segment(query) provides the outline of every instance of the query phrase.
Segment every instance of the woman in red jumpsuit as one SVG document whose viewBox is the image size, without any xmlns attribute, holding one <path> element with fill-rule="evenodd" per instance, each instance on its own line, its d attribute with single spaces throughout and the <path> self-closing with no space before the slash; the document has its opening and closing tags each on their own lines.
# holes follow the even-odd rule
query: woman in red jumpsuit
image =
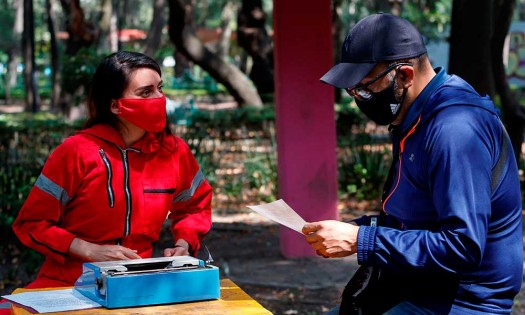
<svg viewBox="0 0 525 315">
<path fill-rule="evenodd" d="M 196 254 L 203 236 L 210 230 L 212 189 L 205 179 L 194 157 L 185 142 L 171 133 L 167 121 L 165 96 L 162 91 L 161 70 L 155 61 L 140 53 L 121 51 L 106 57 L 98 67 L 94 75 L 88 100 L 89 114 L 85 129 L 66 139 L 50 156 L 13 225 L 14 232 L 24 244 L 45 255 L 45 261 L 36 279 L 26 288 L 72 286 L 81 273 L 82 262 L 146 258 L 152 256 L 152 245 L 158 238 L 165 219 L 170 220 L 174 239 L 173 247 L 164 249 L 164 256 Z"/>
</svg>

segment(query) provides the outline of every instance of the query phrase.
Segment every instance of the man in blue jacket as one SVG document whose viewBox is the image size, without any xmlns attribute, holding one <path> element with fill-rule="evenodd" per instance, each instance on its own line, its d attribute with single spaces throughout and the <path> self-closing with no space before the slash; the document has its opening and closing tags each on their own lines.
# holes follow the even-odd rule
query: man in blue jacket
<svg viewBox="0 0 525 315">
<path fill-rule="evenodd" d="M 341 61 L 322 77 L 320 81 L 348 91 L 362 112 L 379 125 L 388 125 L 392 135 L 394 160 L 383 192 L 381 222 L 375 227 L 375 218 L 363 217 L 350 224 L 331 220 L 308 223 L 302 228 L 307 241 L 322 257 L 342 257 L 357 253 L 358 264 L 380 269 L 379 284 L 371 302 L 357 307 L 375 314 L 510 314 L 514 298 L 520 289 L 523 277 L 522 210 L 518 171 L 509 138 L 490 99 L 481 96 L 466 82 L 457 76 L 449 75 L 441 68 L 432 69 L 421 34 L 407 21 L 393 15 L 379 13 L 364 18 L 353 27 L 344 42 Z"/>
</svg>

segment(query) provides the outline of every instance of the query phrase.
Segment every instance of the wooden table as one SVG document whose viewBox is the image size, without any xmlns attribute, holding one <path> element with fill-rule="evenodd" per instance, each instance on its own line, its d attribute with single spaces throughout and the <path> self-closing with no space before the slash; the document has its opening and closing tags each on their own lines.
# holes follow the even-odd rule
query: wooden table
<svg viewBox="0 0 525 315">
<path fill-rule="evenodd" d="M 219 315 L 223 314 L 250 315 L 270 315 L 272 314 L 253 299 L 232 281 L 228 279 L 222 279 L 220 283 L 221 298 L 217 300 L 203 301 L 196 302 L 142 307 L 112 309 L 100 308 L 72 311 L 45 314 L 86 315 L 96 314 L 125 315 L 170 315 L 174 314 L 181 315 Z M 23 315 L 32 314 L 27 310 L 14 304 L 10 307 L 13 315 Z M 35 289 L 16 289 L 12 294 L 24 292 L 35 291 Z M 46 289 L 36 289 L 39 290 L 48 290 Z"/>
</svg>

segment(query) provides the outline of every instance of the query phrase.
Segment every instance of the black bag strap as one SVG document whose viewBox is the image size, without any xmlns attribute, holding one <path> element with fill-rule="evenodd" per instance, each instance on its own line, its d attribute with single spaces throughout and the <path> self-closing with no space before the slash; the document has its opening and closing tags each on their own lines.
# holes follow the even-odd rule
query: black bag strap
<svg viewBox="0 0 525 315">
<path fill-rule="evenodd" d="M 502 129 L 501 133 L 502 139 L 500 154 L 498 161 L 492 172 L 491 179 L 491 189 L 493 193 L 501 179 L 506 162 L 508 157 L 509 141 L 509 137 L 507 132 L 503 124 L 500 119 Z"/>
</svg>

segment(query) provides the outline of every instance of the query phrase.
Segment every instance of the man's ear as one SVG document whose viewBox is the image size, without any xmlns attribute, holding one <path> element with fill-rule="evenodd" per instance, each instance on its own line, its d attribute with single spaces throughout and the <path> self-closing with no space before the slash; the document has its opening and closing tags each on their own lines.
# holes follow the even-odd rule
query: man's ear
<svg viewBox="0 0 525 315">
<path fill-rule="evenodd" d="M 401 81 L 399 86 L 404 88 L 408 88 L 412 86 L 413 85 L 414 75 L 414 68 L 411 66 L 400 66 L 398 76 Z"/>
<path fill-rule="evenodd" d="M 110 110 L 113 114 L 118 115 L 120 111 L 119 110 L 118 104 L 116 100 L 111 100 L 110 106 Z"/>
</svg>

